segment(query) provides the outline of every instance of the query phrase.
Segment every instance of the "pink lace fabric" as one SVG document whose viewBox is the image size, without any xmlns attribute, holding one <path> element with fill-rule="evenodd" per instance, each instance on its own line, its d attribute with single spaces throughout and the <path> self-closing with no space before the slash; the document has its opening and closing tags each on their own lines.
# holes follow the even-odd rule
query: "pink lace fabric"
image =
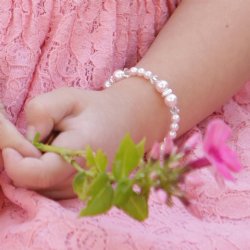
<svg viewBox="0 0 250 250">
<path fill-rule="evenodd" d="M 150 202 L 150 218 L 143 223 L 136 222 L 116 209 L 111 210 L 108 214 L 92 218 L 78 218 L 78 212 L 82 204 L 76 199 L 57 202 L 41 196 L 34 192 L 14 187 L 2 173 L 0 179 L 1 188 L 0 193 L 0 250 L 41 249 L 65 249 L 69 250 L 86 249 L 164 250 L 169 249 L 250 249 L 249 229 L 250 225 L 250 115 L 250 83 L 244 89 L 222 108 L 197 127 L 196 131 L 202 133 L 208 120 L 219 116 L 233 128 L 232 147 L 237 151 L 244 166 L 244 170 L 238 174 L 236 183 L 229 183 L 225 189 L 218 187 L 208 170 L 202 170 L 195 175 L 204 182 L 199 186 L 192 185 L 188 187 L 195 197 L 195 207 L 202 219 L 194 218 L 178 201 L 172 210 L 159 203 L 153 193 Z M 23 108 L 27 100 L 37 95 L 64 86 L 100 90 L 104 81 L 115 69 L 133 65 L 141 58 L 177 5 L 177 1 L 149 0 L 95 0 L 0 0 L 0 100 L 4 105 L 9 119 L 24 131 L 25 123 Z M 199 147 L 195 153 L 199 154 Z"/>
</svg>

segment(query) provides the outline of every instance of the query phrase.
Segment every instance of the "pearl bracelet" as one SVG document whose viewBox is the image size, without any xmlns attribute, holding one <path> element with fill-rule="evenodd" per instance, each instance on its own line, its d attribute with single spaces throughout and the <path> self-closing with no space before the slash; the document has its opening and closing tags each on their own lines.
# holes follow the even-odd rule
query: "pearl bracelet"
<svg viewBox="0 0 250 250">
<path fill-rule="evenodd" d="M 176 138 L 177 132 L 179 128 L 179 123 L 180 119 L 179 110 L 177 106 L 177 96 L 174 94 L 172 89 L 168 86 L 168 82 L 164 80 L 160 80 L 157 75 L 154 74 L 150 71 L 148 71 L 143 68 L 142 68 L 133 67 L 129 69 L 125 68 L 124 70 L 116 70 L 110 78 L 104 84 L 106 88 L 110 87 L 115 83 L 123 79 L 135 76 L 141 77 L 147 80 L 153 85 L 154 85 L 157 91 L 161 94 L 164 99 L 165 104 L 170 108 L 171 118 L 171 122 L 170 126 L 169 133 L 168 132 L 169 137 L 173 139 Z M 163 144 L 167 140 L 165 136 Z"/>
</svg>

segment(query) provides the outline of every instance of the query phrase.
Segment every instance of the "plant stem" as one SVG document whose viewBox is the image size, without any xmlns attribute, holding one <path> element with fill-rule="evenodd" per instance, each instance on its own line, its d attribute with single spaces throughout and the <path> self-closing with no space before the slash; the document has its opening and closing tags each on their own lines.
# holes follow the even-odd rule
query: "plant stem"
<svg viewBox="0 0 250 250">
<path fill-rule="evenodd" d="M 73 157 L 85 157 L 85 151 L 81 150 L 73 150 L 60 147 L 56 146 L 48 145 L 49 144 L 37 143 L 38 142 L 34 143 L 34 146 L 38 149 L 43 152 L 49 152 L 56 153 L 62 156 L 66 156 L 65 155 Z"/>
<path fill-rule="evenodd" d="M 65 161 L 71 165 L 79 172 L 85 172 L 83 169 L 71 156 L 64 155 L 62 156 Z"/>
</svg>

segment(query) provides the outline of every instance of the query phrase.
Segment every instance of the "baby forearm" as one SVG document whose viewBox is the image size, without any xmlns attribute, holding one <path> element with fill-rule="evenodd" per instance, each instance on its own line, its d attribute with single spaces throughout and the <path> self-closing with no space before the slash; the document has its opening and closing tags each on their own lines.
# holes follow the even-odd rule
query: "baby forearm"
<svg viewBox="0 0 250 250">
<path fill-rule="evenodd" d="M 137 66 L 143 67 L 159 75 L 161 79 L 166 79 L 178 97 L 181 114 L 181 127 L 180 134 L 186 131 L 220 106 L 238 90 L 250 77 L 250 34 L 249 30 L 250 24 L 250 1 L 237 1 L 231 0 L 209 1 L 190 0 L 183 1 L 146 54 Z M 152 91 L 153 98 L 147 102 L 153 105 L 156 93 L 149 87 L 142 89 L 146 86 L 139 84 L 137 85 L 138 99 L 141 92 Z M 169 120 L 168 110 L 159 106 L 159 111 L 154 114 L 155 117 L 160 116 L 166 116 Z M 147 104 L 144 111 L 147 112 Z M 155 102 L 155 106 L 160 104 Z M 167 129 L 167 124 L 163 125 Z M 161 124 L 156 127 L 161 128 Z M 157 96 L 161 99 L 161 95 Z"/>
</svg>

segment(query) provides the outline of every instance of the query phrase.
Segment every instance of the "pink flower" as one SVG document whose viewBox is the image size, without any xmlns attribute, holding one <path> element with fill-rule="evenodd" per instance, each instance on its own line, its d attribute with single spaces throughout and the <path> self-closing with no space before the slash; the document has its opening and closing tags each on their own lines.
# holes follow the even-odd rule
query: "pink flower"
<svg viewBox="0 0 250 250">
<path fill-rule="evenodd" d="M 230 180 L 234 179 L 230 172 L 237 172 L 241 170 L 241 165 L 236 155 L 236 153 L 231 150 L 226 144 L 226 142 L 230 135 L 231 131 L 229 127 L 221 120 L 217 119 L 209 123 L 205 136 L 204 140 L 203 145 L 205 156 L 210 163 L 217 169 L 217 172 L 225 178 Z"/>
<path fill-rule="evenodd" d="M 174 143 L 173 139 L 172 139 L 168 136 L 167 136 L 164 141 L 163 146 L 163 154 L 164 156 L 168 156 L 175 152 L 177 148 L 176 147 Z"/>
<path fill-rule="evenodd" d="M 161 145 L 160 143 L 156 142 L 152 147 L 152 148 L 149 154 L 149 157 L 154 160 L 158 160 L 160 159 Z"/>
<path fill-rule="evenodd" d="M 195 133 L 193 133 L 185 142 L 181 148 L 181 151 L 185 152 L 186 154 L 192 152 L 201 140 L 201 135 L 197 132 Z"/>
<path fill-rule="evenodd" d="M 157 190 L 156 191 L 156 196 L 159 202 L 163 204 L 166 204 L 167 199 L 167 195 L 165 191 L 161 189 Z"/>
<path fill-rule="evenodd" d="M 173 141 L 170 137 L 166 137 L 165 141 L 164 142 L 162 146 L 162 143 L 157 143 L 159 142 L 154 143 L 154 144 L 151 150 L 149 155 L 151 159 L 156 160 L 160 160 L 161 156 L 166 157 L 167 157 L 176 150 L 176 146 L 175 146 Z M 162 148 L 162 153 L 161 150 L 161 146 Z"/>
</svg>

